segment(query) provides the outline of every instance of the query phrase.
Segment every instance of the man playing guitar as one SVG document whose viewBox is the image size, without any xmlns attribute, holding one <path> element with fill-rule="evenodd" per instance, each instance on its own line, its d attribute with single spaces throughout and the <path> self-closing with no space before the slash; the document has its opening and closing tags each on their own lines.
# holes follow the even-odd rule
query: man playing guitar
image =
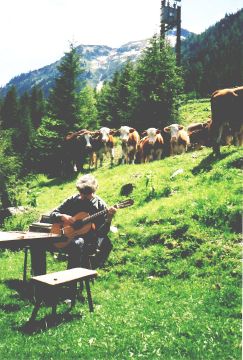
<svg viewBox="0 0 243 360">
<path fill-rule="evenodd" d="M 98 183 L 94 176 L 90 175 L 84 175 L 79 178 L 76 183 L 78 194 L 72 196 L 67 199 L 58 207 L 52 211 L 50 215 L 52 222 L 57 224 L 57 228 L 53 225 L 53 232 L 60 233 L 61 230 L 68 239 L 67 243 L 59 247 L 65 247 L 65 252 L 69 254 L 68 264 L 68 268 L 82 267 L 89 268 L 89 254 L 96 254 L 93 258 L 92 268 L 101 267 L 107 259 L 112 248 L 111 242 L 107 235 L 110 229 L 111 221 L 116 211 L 116 207 L 114 206 L 108 208 L 105 202 L 95 193 L 98 187 Z M 79 226 L 74 227 L 84 217 L 93 219 L 80 229 Z M 95 214 L 99 215 L 97 218 Z"/>
</svg>

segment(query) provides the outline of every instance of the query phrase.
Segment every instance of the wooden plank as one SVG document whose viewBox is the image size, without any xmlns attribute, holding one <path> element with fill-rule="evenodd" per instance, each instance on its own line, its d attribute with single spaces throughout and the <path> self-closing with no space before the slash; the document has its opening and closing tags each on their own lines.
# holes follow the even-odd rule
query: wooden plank
<svg viewBox="0 0 243 360">
<path fill-rule="evenodd" d="M 50 233 L 41 232 L 23 231 L 10 231 L 6 232 L 0 231 L 0 248 L 11 248 L 15 247 L 19 248 L 24 247 L 28 245 L 33 245 L 38 242 L 48 242 L 51 244 L 55 242 L 65 241 L 64 240 L 62 236 Z"/>
<path fill-rule="evenodd" d="M 98 274 L 95 270 L 91 270 L 83 268 L 74 268 L 68 270 L 60 271 L 44 275 L 36 276 L 31 278 L 31 281 L 37 284 L 41 283 L 46 285 L 55 286 L 61 285 L 74 281 L 83 280 L 87 280 L 96 277 Z"/>
</svg>

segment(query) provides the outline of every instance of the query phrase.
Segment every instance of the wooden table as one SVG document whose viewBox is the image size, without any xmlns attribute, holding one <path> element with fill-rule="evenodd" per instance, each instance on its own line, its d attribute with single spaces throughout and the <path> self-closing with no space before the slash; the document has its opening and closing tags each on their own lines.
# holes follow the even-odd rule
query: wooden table
<svg viewBox="0 0 243 360">
<path fill-rule="evenodd" d="M 45 243 L 47 245 L 52 244 L 56 242 L 64 241 L 63 237 L 60 235 L 50 233 L 26 231 L 8 231 L 6 232 L 0 231 L 0 249 L 16 249 L 23 248 L 27 246 L 34 246 L 37 244 L 41 244 Z"/>
<path fill-rule="evenodd" d="M 46 250 L 51 249 L 53 244 L 57 242 L 65 241 L 65 239 L 60 235 L 45 232 L 25 231 L 5 231 L 7 232 L 0 231 L 0 249 L 8 249 L 12 250 L 25 249 L 24 264 L 23 281 L 26 282 L 27 264 L 27 260 L 28 250 L 30 247 L 34 253 L 35 250 L 35 255 L 38 261 L 38 263 L 34 266 L 31 260 L 32 272 L 35 275 L 37 275 L 46 273 Z M 32 252 L 31 257 L 32 259 Z"/>
</svg>

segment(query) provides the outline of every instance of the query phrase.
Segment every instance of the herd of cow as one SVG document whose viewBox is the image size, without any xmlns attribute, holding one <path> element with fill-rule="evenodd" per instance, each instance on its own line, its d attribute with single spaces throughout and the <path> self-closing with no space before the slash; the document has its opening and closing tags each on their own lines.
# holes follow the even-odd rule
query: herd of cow
<svg viewBox="0 0 243 360">
<path fill-rule="evenodd" d="M 160 159 L 165 156 L 180 154 L 185 152 L 189 149 L 198 149 L 204 146 L 211 146 L 215 154 L 219 154 L 220 150 L 220 145 L 229 145 L 232 143 L 243 146 L 243 86 L 234 88 L 217 90 L 211 95 L 211 118 L 207 121 L 203 123 L 195 123 L 190 125 L 186 128 L 178 124 L 172 124 L 161 129 L 153 128 L 149 128 L 140 134 L 135 129 L 128 126 L 121 126 L 120 129 L 111 129 L 107 127 L 103 127 L 96 131 L 92 131 L 85 129 L 76 132 L 72 132 L 67 135 L 65 139 L 66 149 L 70 156 L 74 166 L 78 171 L 82 170 L 86 158 L 88 157 L 89 161 L 89 167 L 93 166 L 97 169 L 98 161 L 102 165 L 104 155 L 109 153 L 112 166 L 114 162 L 115 137 L 118 136 L 120 139 L 122 151 L 121 163 L 125 164 L 142 163 Z"/>
</svg>

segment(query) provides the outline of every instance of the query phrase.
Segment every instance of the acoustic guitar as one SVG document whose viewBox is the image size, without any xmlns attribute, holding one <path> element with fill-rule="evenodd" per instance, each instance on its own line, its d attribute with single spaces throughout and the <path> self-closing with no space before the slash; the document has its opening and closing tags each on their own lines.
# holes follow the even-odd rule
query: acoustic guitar
<svg viewBox="0 0 243 360">
<path fill-rule="evenodd" d="M 90 216 L 87 212 L 80 212 L 73 216 L 74 223 L 71 225 L 64 221 L 60 223 L 56 223 L 52 225 L 51 232 L 53 234 L 60 235 L 64 237 L 65 241 L 56 243 L 53 246 L 59 249 L 65 248 L 71 241 L 73 239 L 78 236 L 87 234 L 90 231 L 95 229 L 95 224 L 91 221 L 98 217 L 104 215 L 108 213 L 108 209 L 105 209 Z M 120 209 L 128 207 L 133 205 L 134 201 L 131 199 L 127 199 L 114 205 L 115 209 Z"/>
</svg>

